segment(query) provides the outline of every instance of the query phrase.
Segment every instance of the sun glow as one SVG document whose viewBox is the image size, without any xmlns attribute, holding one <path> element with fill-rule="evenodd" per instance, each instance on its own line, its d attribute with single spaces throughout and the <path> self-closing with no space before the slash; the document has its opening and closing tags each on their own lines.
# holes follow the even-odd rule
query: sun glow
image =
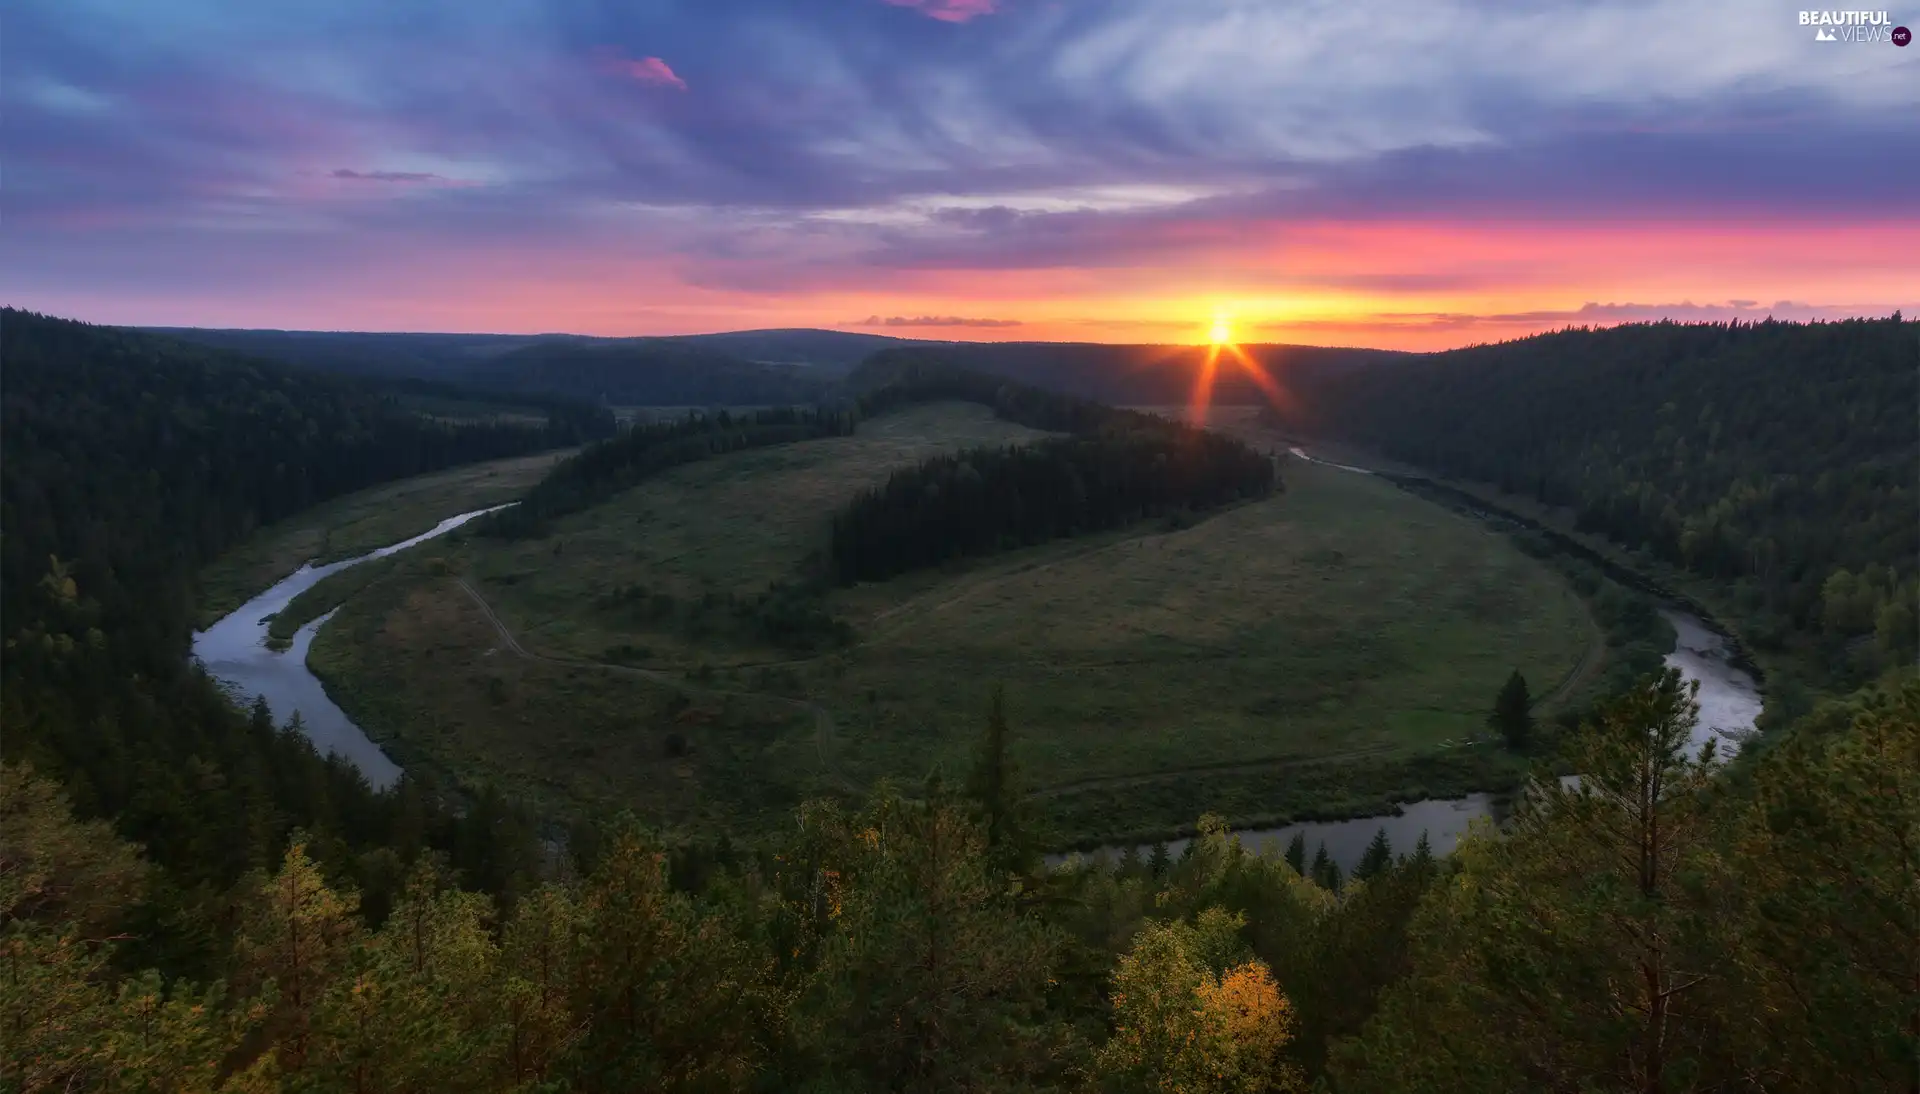
<svg viewBox="0 0 1920 1094">
<path fill-rule="evenodd" d="M 1209 336 L 1213 345 L 1218 346 L 1226 345 L 1232 343 L 1232 332 L 1230 324 L 1225 318 L 1216 318 L 1211 325 Z"/>
</svg>

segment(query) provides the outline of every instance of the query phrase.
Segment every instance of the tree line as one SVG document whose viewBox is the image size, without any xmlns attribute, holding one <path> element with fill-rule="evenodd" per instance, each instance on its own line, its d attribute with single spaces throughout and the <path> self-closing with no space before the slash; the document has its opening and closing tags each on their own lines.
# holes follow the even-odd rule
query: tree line
<svg viewBox="0 0 1920 1094">
<path fill-rule="evenodd" d="M 1249 852 L 1213 817 L 1182 853 L 1044 866 L 1009 744 L 1018 722 L 996 698 L 963 788 L 882 789 L 862 805 L 808 802 L 784 833 L 749 848 L 716 847 L 696 861 L 622 820 L 542 866 L 541 880 L 493 900 L 462 887 L 442 855 L 420 855 L 396 895 L 375 906 L 303 839 L 232 887 L 207 977 L 190 980 L 149 971 L 126 950 L 154 929 L 136 914 L 153 874 L 135 849 L 69 812 L 57 787 L 17 764 L 0 766 L 0 1079 L 11 1089 L 161 1091 L 837 1091 L 1338 1092 L 1806 1090 L 1860 1092 L 1906 1089 L 1920 1062 L 1920 921 L 1909 832 L 1920 820 L 1920 683 L 1911 680 L 1822 708 L 1738 779 L 1688 749 L 1698 707 L 1676 673 L 1648 677 L 1581 729 L 1572 746 L 1582 784 L 1533 783 L 1505 834 L 1483 827 L 1443 861 L 1421 846 L 1397 853 L 1382 833 L 1350 879 L 1319 856 Z"/>
<path fill-rule="evenodd" d="M 593 445 L 555 465 L 516 506 L 482 519 L 475 526 L 483 532 L 508 538 L 536 538 L 546 535 L 555 519 L 597 505 L 665 469 L 727 453 L 851 433 L 855 420 L 848 413 L 818 408 L 783 407 L 741 412 L 691 412 L 681 419 L 631 425 L 616 437 Z"/>
<path fill-rule="evenodd" d="M 1235 439 L 1140 412 L 1120 409 L 955 366 L 946 350 L 902 349 L 875 353 L 848 378 L 861 417 L 911 403 L 948 399 L 981 402 L 1006 421 L 1070 435 L 1019 446 L 985 447 L 932 458 L 890 475 L 885 484 L 860 493 L 833 516 L 828 562 L 836 580 L 875 580 L 968 556 L 1128 525 L 1146 517 L 1182 515 L 1272 493 L 1279 481 L 1272 462 Z"/>
<path fill-rule="evenodd" d="M 1826 323 L 1631 324 L 1602 330 L 1574 329 L 1503 343 L 1345 368 L 1309 369 L 1294 377 L 1298 405 L 1272 414 L 1290 428 L 1344 437 L 1421 468 L 1492 484 L 1568 511 L 1577 529 L 1598 533 L 1726 585 L 1743 636 L 1762 649 L 1787 653 L 1821 684 L 1849 687 L 1888 667 L 1914 664 L 1919 637 L 1920 528 L 1911 518 L 1920 502 L 1911 470 L 1920 459 L 1920 324 L 1893 317 Z"/>
<path fill-rule="evenodd" d="M 556 414 L 545 427 L 448 424 L 402 411 L 387 387 L 308 373 L 169 339 L 6 310 L 0 313 L 0 529 L 0 755 L 55 780 L 81 817 L 105 817 L 165 870 L 143 908 L 152 920 L 191 925 L 206 919 L 218 893 L 248 870 L 277 861 L 295 827 L 311 833 L 314 848 L 375 894 L 397 874 L 381 853 L 395 847 L 455 846 L 471 866 L 497 854 L 493 842 L 521 822 L 472 829 L 445 810 L 438 789 L 415 782 L 400 797 L 373 795 L 351 764 L 318 755 L 304 736 L 240 708 L 189 660 L 199 569 L 255 529 L 334 496 L 390 479 L 592 439 L 593 417 Z M 212 939 L 203 926 L 181 930 L 156 961 L 165 968 L 193 967 Z M 394 843 L 401 827 L 417 833 Z"/>
<path fill-rule="evenodd" d="M 1278 480 L 1271 460 L 1229 437 L 1156 420 L 1127 428 L 1008 447 L 985 447 L 935 457 L 891 474 L 885 484 L 863 491 L 833 516 L 829 558 L 839 581 L 879 580 L 917 568 L 1074 535 L 1122 527 L 1148 517 L 1209 510 L 1242 499 L 1269 496 Z"/>
</svg>

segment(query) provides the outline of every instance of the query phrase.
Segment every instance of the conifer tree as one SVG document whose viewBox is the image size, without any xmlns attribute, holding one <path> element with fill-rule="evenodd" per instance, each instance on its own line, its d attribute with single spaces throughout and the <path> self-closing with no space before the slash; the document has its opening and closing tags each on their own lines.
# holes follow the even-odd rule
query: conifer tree
<svg viewBox="0 0 1920 1094">
<path fill-rule="evenodd" d="M 1293 868 L 1296 873 L 1303 877 L 1307 876 L 1306 842 L 1304 832 L 1296 832 L 1288 846 L 1285 855 L 1286 862 Z"/>
<path fill-rule="evenodd" d="M 1520 751 L 1531 742 L 1534 727 L 1531 711 L 1531 701 L 1525 679 L 1517 669 L 1512 672 L 1500 691 L 1488 720 L 1489 727 L 1498 732 L 1511 750 Z"/>
<path fill-rule="evenodd" d="M 1354 879 L 1365 880 L 1375 877 L 1393 864 L 1391 844 L 1383 825 L 1368 846 L 1354 872 Z"/>
</svg>

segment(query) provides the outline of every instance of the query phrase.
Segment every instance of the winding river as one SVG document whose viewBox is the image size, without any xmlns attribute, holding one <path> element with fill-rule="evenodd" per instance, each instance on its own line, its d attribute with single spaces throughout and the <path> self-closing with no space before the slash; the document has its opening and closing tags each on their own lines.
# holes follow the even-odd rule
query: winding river
<svg viewBox="0 0 1920 1094">
<path fill-rule="evenodd" d="M 1313 822 L 1235 833 L 1242 844 L 1255 851 L 1283 851 L 1296 834 L 1304 836 L 1310 857 L 1321 844 L 1342 869 L 1351 872 L 1378 830 L 1384 828 L 1396 851 L 1410 851 L 1424 832 L 1435 855 L 1450 854 L 1475 818 L 1494 817 L 1496 803 L 1490 794 L 1478 793 L 1455 799 L 1433 799 L 1403 804 L 1397 814 L 1328 822 Z M 1698 681 L 1699 722 L 1692 739 L 1694 755 L 1710 740 L 1717 740 L 1719 755 L 1728 757 L 1754 729 L 1763 704 L 1756 678 L 1735 664 L 1733 644 L 1696 615 L 1671 607 L 1660 612 L 1676 632 L 1675 648 L 1664 659 L 1665 665 L 1678 669 L 1685 680 Z M 1289 449 L 1295 457 L 1358 474 L 1375 474 L 1369 469 L 1318 459 L 1297 446 Z M 1189 840 L 1168 841 L 1169 851 L 1177 856 Z M 1092 854 L 1119 855 L 1125 848 L 1102 848 Z M 1151 853 L 1151 844 L 1135 848 L 1142 857 Z M 1063 863 L 1069 856 L 1055 855 L 1049 861 Z"/>
<path fill-rule="evenodd" d="M 356 558 L 300 569 L 193 638 L 193 655 L 240 700 L 263 696 L 278 720 L 299 713 L 304 730 L 318 749 L 347 757 L 377 789 L 392 786 L 401 770 L 326 694 L 319 680 L 307 669 L 306 658 L 317 631 L 331 618 L 331 611 L 301 627 L 285 652 L 267 648 L 268 621 L 301 593 L 332 573 L 416 546 L 505 505 L 451 516 L 423 534 Z M 1450 853 L 1475 818 L 1493 816 L 1496 803 L 1489 794 L 1474 794 L 1461 798 L 1405 803 L 1397 814 L 1329 822 L 1314 822 L 1238 833 L 1240 839 L 1254 849 L 1283 848 L 1297 834 L 1304 835 L 1310 853 L 1323 843 L 1331 857 L 1348 871 L 1357 864 L 1376 831 L 1384 827 L 1396 850 L 1410 850 L 1424 831 L 1435 854 Z M 1721 739 L 1723 756 L 1752 732 L 1763 703 L 1755 678 L 1734 664 L 1730 641 L 1693 614 L 1670 608 L 1662 613 L 1676 631 L 1676 645 L 1664 662 L 1699 684 L 1700 724 L 1693 739 L 1696 750 L 1709 739 Z M 1177 855 L 1188 841 L 1175 840 L 1168 847 Z"/>
<path fill-rule="evenodd" d="M 308 651 L 320 627 L 333 615 L 332 610 L 300 628 L 286 651 L 275 651 L 266 647 L 270 620 L 300 594 L 330 574 L 407 549 L 451 531 L 473 519 L 507 506 L 496 506 L 446 518 L 425 533 L 357 557 L 318 566 L 307 564 L 192 638 L 192 654 L 208 672 L 242 703 L 263 696 L 276 719 L 283 721 L 298 713 L 305 733 L 320 751 L 344 756 L 358 767 L 375 789 L 385 789 L 398 781 L 401 769 L 334 704 L 306 664 Z"/>
</svg>

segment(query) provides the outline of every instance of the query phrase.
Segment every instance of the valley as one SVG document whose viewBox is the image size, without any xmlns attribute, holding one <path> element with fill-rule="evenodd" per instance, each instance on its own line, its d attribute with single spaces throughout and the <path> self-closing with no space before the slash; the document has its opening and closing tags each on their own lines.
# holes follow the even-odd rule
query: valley
<svg viewBox="0 0 1920 1094">
<path fill-rule="evenodd" d="M 1391 803 L 1511 784 L 1519 764 L 1481 739 L 1492 693 L 1513 667 L 1553 695 L 1543 714 L 1578 691 L 1600 639 L 1580 599 L 1553 571 L 1471 521 L 1373 480 L 1288 460 L 1284 491 L 1178 528 L 1157 522 L 1030 547 L 883 582 L 813 589 L 828 513 L 856 491 L 933 452 L 1041 437 L 969 403 L 913 406 L 863 422 L 856 434 L 726 455 L 669 470 L 526 541 L 464 534 L 393 559 L 318 632 L 309 661 L 341 706 L 400 763 L 509 789 L 563 813 L 620 805 L 675 828 L 762 831 L 809 795 L 856 795 L 883 779 L 913 787 L 935 772 L 951 783 L 963 776 L 994 685 L 1005 686 L 1021 777 L 1061 845 L 1177 833 L 1210 808 L 1245 824 L 1382 811 Z M 772 589 L 775 602 L 848 628 L 847 637 L 771 641 L 754 608 Z"/>
</svg>

